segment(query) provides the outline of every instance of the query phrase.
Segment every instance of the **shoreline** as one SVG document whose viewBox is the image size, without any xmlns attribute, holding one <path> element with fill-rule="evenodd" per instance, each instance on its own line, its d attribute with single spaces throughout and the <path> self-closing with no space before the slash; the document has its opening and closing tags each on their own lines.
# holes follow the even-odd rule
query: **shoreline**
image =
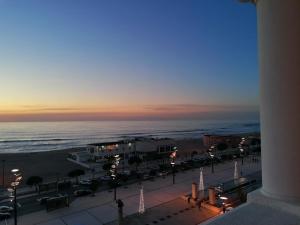
<svg viewBox="0 0 300 225">
<path fill-rule="evenodd" d="M 1 152 L 0 150 L 0 158 L 2 155 L 11 154 L 15 154 L 13 155 L 20 154 L 29 154 L 53 152 L 58 152 L 65 151 L 69 152 L 73 150 L 74 151 L 80 151 L 85 149 L 86 148 L 86 144 L 85 146 L 72 147 L 68 148 L 51 150 L 32 151 L 20 152 Z M 214 135 L 234 136 L 238 136 L 245 135 L 243 136 L 259 135 L 260 137 L 260 132 L 242 132 L 238 133 L 233 133 L 223 134 L 213 133 L 209 133 L 207 134 Z M 202 134 L 198 137 L 192 137 L 174 138 L 169 138 L 176 141 L 191 140 L 202 140 L 204 134 Z M 131 137 L 134 138 L 136 137 Z M 88 143 L 91 144 L 93 143 Z M 166 138 L 168 138 L 167 136 Z"/>
<path fill-rule="evenodd" d="M 5 160 L 5 185 L 8 186 L 12 178 L 10 171 L 15 168 L 19 168 L 25 180 L 21 183 L 26 186 L 26 181 L 28 177 L 33 176 L 39 176 L 43 178 L 45 183 L 50 180 L 56 179 L 57 175 L 61 179 L 66 178 L 68 174 L 71 170 L 78 169 L 82 169 L 82 166 L 69 161 L 67 159 L 68 154 L 72 152 L 81 151 L 85 150 L 85 147 L 76 147 L 67 149 L 48 151 L 32 152 L 10 153 L 0 153 L 0 186 L 2 186 L 2 172 L 3 160 Z M 179 153 L 188 157 L 193 151 L 197 151 L 200 154 L 206 152 L 207 148 L 203 145 L 203 141 L 202 136 L 198 138 L 174 139 L 178 148 L 181 152 Z M 251 133 L 243 134 L 244 136 L 259 135 L 256 131 L 255 133 Z M 239 134 L 231 134 L 234 135 L 241 135 Z"/>
</svg>

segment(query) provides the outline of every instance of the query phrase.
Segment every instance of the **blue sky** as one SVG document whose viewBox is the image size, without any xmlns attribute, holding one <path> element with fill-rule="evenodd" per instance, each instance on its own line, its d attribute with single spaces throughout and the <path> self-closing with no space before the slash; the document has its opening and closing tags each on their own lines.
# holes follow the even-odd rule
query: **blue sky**
<svg viewBox="0 0 300 225">
<path fill-rule="evenodd" d="M 1 0 L 0 5 L 0 74 L 1 78 L 0 89 L 0 118 L 9 115 L 16 119 L 21 114 L 30 114 L 30 118 L 39 113 L 47 113 L 46 119 L 52 113 L 123 113 L 147 113 L 149 109 L 164 106 L 176 109 L 183 105 L 189 105 L 195 111 L 203 112 L 203 106 L 210 106 L 208 112 L 225 107 L 225 112 L 231 104 L 243 109 L 258 111 L 258 81 L 256 15 L 255 7 L 249 4 L 240 4 L 234 0 L 189 0 L 45 0 Z"/>
</svg>

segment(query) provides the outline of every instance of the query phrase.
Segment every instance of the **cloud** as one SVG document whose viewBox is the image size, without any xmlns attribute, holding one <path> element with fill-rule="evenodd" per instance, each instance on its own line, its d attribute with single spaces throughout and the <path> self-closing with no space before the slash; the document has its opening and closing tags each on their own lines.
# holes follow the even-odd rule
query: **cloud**
<svg viewBox="0 0 300 225">
<path fill-rule="evenodd" d="M 200 112 L 221 111 L 239 111 L 258 110 L 258 106 L 252 105 L 211 105 L 191 104 L 170 104 L 168 105 L 147 105 L 143 107 L 147 110 L 163 112 L 161 111 L 184 111 L 188 112 L 188 111 L 196 112 Z"/>
<path fill-rule="evenodd" d="M 107 107 L 91 108 L 69 107 L 48 107 L 42 106 L 36 108 L 32 106 L 23 106 L 24 111 L 12 112 L 0 112 L 0 121 L 57 121 L 84 120 L 82 121 L 91 120 L 156 120 L 179 119 L 244 119 L 249 118 L 257 119 L 259 116 L 259 111 L 257 106 L 219 105 L 176 104 L 170 104 L 168 105 L 153 105 L 118 107 Z"/>
</svg>

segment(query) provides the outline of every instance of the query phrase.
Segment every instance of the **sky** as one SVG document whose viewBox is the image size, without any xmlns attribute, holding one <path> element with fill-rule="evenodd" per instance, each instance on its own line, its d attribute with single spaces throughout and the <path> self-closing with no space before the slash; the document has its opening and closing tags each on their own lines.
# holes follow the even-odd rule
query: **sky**
<svg viewBox="0 0 300 225">
<path fill-rule="evenodd" d="M 258 116 L 258 76 L 257 53 L 256 8 L 250 4 L 241 4 L 236 0 L 79 0 L 0 0 L 0 121 L 37 121 L 82 120 L 173 119 L 196 119 L 238 117 L 249 118 Z"/>
</svg>

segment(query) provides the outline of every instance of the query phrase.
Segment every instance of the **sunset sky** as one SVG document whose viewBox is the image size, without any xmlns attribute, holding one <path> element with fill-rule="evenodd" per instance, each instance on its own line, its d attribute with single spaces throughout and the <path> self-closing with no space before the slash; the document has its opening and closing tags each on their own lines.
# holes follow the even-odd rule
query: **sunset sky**
<svg viewBox="0 0 300 225">
<path fill-rule="evenodd" d="M 258 108 L 258 86 L 257 43 L 255 6 L 240 4 L 235 0 L 80 0 L 0 0 L 0 121 L 32 121 L 120 119 L 182 119 L 234 117 L 250 117 L 257 116 Z"/>
</svg>

